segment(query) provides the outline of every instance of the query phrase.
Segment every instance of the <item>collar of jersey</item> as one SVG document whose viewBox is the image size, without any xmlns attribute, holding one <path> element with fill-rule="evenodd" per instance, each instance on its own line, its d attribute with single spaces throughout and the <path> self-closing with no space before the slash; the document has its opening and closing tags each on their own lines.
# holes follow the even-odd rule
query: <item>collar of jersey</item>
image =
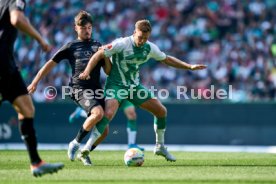
<svg viewBox="0 0 276 184">
<path fill-rule="evenodd" d="M 134 47 L 138 49 L 142 49 L 143 48 L 145 44 L 143 46 L 139 47 L 137 47 L 134 41 L 134 36 L 132 34 L 130 37 L 131 42 Z M 147 43 L 147 42 L 146 41 L 146 43 Z"/>
</svg>

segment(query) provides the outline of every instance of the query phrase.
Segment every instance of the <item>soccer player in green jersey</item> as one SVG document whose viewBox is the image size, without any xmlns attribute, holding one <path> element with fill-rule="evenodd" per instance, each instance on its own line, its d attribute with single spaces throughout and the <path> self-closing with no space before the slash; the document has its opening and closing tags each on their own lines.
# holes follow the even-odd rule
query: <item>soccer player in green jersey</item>
<svg viewBox="0 0 276 184">
<path fill-rule="evenodd" d="M 154 127 L 156 138 L 156 145 L 154 149 L 154 154 L 163 156 L 167 161 L 176 161 L 175 157 L 167 151 L 167 149 L 164 145 L 164 137 L 166 126 L 167 109 L 163 106 L 159 100 L 154 97 L 150 91 L 140 84 L 139 77 L 139 71 L 140 65 L 146 62 L 151 58 L 173 67 L 181 69 L 198 70 L 205 69 L 207 65 L 198 64 L 192 65 L 182 61 L 172 56 L 167 55 L 159 50 L 159 48 L 153 43 L 148 40 L 151 33 L 151 26 L 149 20 L 140 20 L 136 22 L 134 33 L 132 36 L 117 39 L 93 55 L 84 71 L 79 76 L 80 79 L 87 80 L 90 78 L 89 74 L 101 59 L 105 57 L 112 57 L 112 68 L 110 74 L 107 79 L 105 87 L 106 104 L 105 107 L 105 116 L 96 126 L 93 130 L 94 139 L 97 140 L 104 131 L 105 127 L 112 119 L 116 113 L 121 102 L 125 99 L 127 99 L 134 104 L 150 112 L 154 115 Z"/>
</svg>

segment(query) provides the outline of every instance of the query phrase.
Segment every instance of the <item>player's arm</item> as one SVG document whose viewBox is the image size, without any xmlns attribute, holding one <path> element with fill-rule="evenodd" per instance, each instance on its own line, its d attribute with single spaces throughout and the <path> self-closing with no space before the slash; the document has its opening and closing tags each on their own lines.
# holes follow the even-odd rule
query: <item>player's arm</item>
<svg viewBox="0 0 276 184">
<path fill-rule="evenodd" d="M 71 50 L 70 49 L 71 44 L 69 43 L 67 43 L 58 50 L 54 55 L 39 71 L 35 77 L 32 82 L 28 87 L 28 92 L 30 93 L 34 93 L 40 80 L 44 77 L 60 62 L 65 59 L 68 59 L 68 55 L 69 55 Z"/>
<path fill-rule="evenodd" d="M 28 89 L 29 94 L 31 94 L 35 92 L 38 84 L 40 80 L 46 76 L 46 75 L 58 64 L 52 60 L 49 60 L 39 71 L 35 77 L 32 82 L 28 87 L 27 89 Z"/>
<path fill-rule="evenodd" d="M 106 74 L 107 75 L 109 75 L 111 70 L 112 65 L 110 59 L 108 57 L 104 57 L 105 63 L 103 67 L 104 71 Z"/>
<path fill-rule="evenodd" d="M 104 59 L 105 55 L 104 57 L 104 49 L 101 49 L 97 51 L 90 59 L 85 69 L 79 76 L 80 79 L 84 80 L 88 80 L 90 77 L 89 75 L 91 72 L 93 70 L 100 60 Z"/>
<path fill-rule="evenodd" d="M 189 64 L 176 58 L 172 56 L 168 56 L 163 60 L 160 61 L 165 64 L 173 67 L 176 68 L 182 69 L 197 70 L 205 69 L 208 66 L 201 64 L 193 64 L 195 65 Z"/>
<path fill-rule="evenodd" d="M 28 19 L 24 14 L 22 11 L 15 9 L 11 11 L 10 12 L 10 21 L 12 25 L 21 31 L 30 36 L 36 40 L 37 40 L 40 45 L 41 45 L 43 50 L 46 51 L 50 51 L 51 47 L 47 44 L 38 32 L 31 24 Z"/>
</svg>

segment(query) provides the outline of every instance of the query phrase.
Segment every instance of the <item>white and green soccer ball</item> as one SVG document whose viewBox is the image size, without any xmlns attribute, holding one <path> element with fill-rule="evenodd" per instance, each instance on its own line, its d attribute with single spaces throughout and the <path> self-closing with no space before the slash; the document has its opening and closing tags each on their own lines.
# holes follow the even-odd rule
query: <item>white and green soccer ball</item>
<svg viewBox="0 0 276 184">
<path fill-rule="evenodd" d="M 144 153 L 139 149 L 135 148 L 132 148 L 128 149 L 125 153 L 124 157 L 124 161 L 126 166 L 142 166 L 142 165 L 144 162 Z"/>
</svg>

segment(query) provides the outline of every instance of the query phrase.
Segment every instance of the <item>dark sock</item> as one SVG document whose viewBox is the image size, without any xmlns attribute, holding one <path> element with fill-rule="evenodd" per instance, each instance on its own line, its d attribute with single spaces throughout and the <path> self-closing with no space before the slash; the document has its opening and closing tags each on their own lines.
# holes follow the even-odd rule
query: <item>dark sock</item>
<svg viewBox="0 0 276 184">
<path fill-rule="evenodd" d="M 24 119 L 19 121 L 19 130 L 21 134 L 21 137 L 25 144 L 26 145 L 30 160 L 32 164 L 37 164 L 41 162 L 41 159 L 38 154 L 37 149 L 37 141 L 35 133 L 35 130 L 33 126 L 33 118 L 26 118 Z"/>
<path fill-rule="evenodd" d="M 75 139 L 79 144 L 89 132 L 89 131 L 84 130 L 83 127 L 81 127 Z"/>
<path fill-rule="evenodd" d="M 94 150 L 97 146 L 93 145 L 92 146 L 90 150 L 90 152 Z"/>
</svg>

